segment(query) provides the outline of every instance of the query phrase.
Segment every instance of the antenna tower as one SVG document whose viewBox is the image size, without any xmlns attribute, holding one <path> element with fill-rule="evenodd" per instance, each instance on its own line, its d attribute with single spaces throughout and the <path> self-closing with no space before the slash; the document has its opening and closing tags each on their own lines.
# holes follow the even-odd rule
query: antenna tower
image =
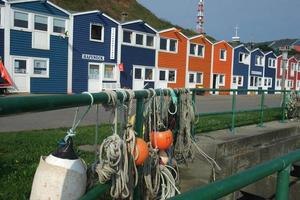
<svg viewBox="0 0 300 200">
<path fill-rule="evenodd" d="M 196 29 L 198 33 L 203 34 L 204 32 L 204 0 L 199 0 L 198 5 L 197 21 L 197 24 Z"/>
</svg>

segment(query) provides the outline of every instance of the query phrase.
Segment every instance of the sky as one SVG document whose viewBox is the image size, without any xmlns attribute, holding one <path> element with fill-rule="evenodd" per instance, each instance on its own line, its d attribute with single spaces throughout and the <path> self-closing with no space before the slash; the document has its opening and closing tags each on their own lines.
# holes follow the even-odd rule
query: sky
<svg viewBox="0 0 300 200">
<path fill-rule="evenodd" d="M 207 34 L 212 36 L 219 40 L 230 40 L 235 33 L 235 27 L 238 26 L 238 34 L 243 42 L 258 42 L 289 38 L 300 38 L 300 0 L 205 0 L 205 22 L 204 27 Z M 190 28 L 195 30 L 196 24 L 197 8 L 198 0 L 136 0 L 150 10 L 159 17 L 186 28 Z"/>
</svg>

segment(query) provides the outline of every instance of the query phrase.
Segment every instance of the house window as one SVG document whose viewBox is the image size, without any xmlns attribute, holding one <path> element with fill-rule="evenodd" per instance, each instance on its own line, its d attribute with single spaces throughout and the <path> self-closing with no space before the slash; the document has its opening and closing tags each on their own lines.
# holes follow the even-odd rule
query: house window
<svg viewBox="0 0 300 200">
<path fill-rule="evenodd" d="M 220 74 L 219 77 L 219 85 L 222 85 L 220 86 L 225 85 L 225 75 Z"/>
<path fill-rule="evenodd" d="M 176 82 L 176 71 L 174 70 L 169 70 L 168 77 L 168 81 L 171 82 Z"/>
<path fill-rule="evenodd" d="M 132 33 L 133 32 L 129 31 L 124 30 L 123 33 L 123 42 L 126 43 L 131 43 L 132 39 Z"/>
<path fill-rule="evenodd" d="M 173 52 L 176 52 L 177 50 L 177 40 L 174 40 L 170 39 L 170 43 L 169 50 Z"/>
<path fill-rule="evenodd" d="M 189 75 L 189 83 L 193 83 L 202 84 L 203 76 L 204 75 L 200 72 L 190 72 Z"/>
<path fill-rule="evenodd" d="M 114 80 L 115 76 L 115 65 L 111 64 L 104 64 L 104 80 Z"/>
<path fill-rule="evenodd" d="M 276 66 L 276 59 L 272 58 L 269 58 L 268 61 L 268 66 L 271 67 L 275 68 Z"/>
<path fill-rule="evenodd" d="M 153 73 L 153 69 L 149 68 L 145 68 L 145 80 L 152 81 L 154 80 Z"/>
<path fill-rule="evenodd" d="M 240 53 L 239 56 L 239 62 L 242 63 L 244 62 L 244 53 Z"/>
<path fill-rule="evenodd" d="M 142 69 L 140 68 L 135 68 L 134 73 L 135 71 L 134 76 L 134 78 L 137 79 L 141 80 L 142 78 Z"/>
<path fill-rule="evenodd" d="M 17 74 L 26 74 L 27 72 L 27 61 L 22 59 L 15 59 L 14 62 L 14 73 Z"/>
<path fill-rule="evenodd" d="M 220 49 L 220 60 L 221 60 L 225 61 L 226 59 L 227 54 L 226 56 L 227 52 L 225 49 L 224 49 Z"/>
<path fill-rule="evenodd" d="M 88 74 L 89 79 L 99 80 L 99 65 L 97 64 L 89 64 L 89 76 Z"/>
<path fill-rule="evenodd" d="M 33 64 L 34 62 L 33 71 L 33 76 L 36 77 L 48 77 L 49 71 L 48 61 L 47 60 L 39 59 L 34 59 Z"/>
<path fill-rule="evenodd" d="M 24 28 L 28 28 L 28 15 L 27 13 L 17 12 L 18 11 L 14 12 L 14 26 L 17 27 Z"/>
<path fill-rule="evenodd" d="M 91 24 L 90 27 L 90 40 L 99 42 L 103 42 L 103 37 L 104 29 L 102 25 L 98 24 Z"/>
<path fill-rule="evenodd" d="M 65 33 L 65 20 L 59 19 L 55 19 L 54 17 L 53 22 L 53 32 L 58 33 Z"/>
<path fill-rule="evenodd" d="M 238 86 L 242 86 L 243 84 L 243 76 L 238 76 Z"/>
<path fill-rule="evenodd" d="M 35 30 L 46 31 L 48 30 L 48 18 L 44 16 L 36 15 L 34 17 L 34 28 Z"/>
<path fill-rule="evenodd" d="M 256 56 L 255 59 L 255 65 L 259 66 L 263 66 L 263 57 L 261 56 Z"/>
<path fill-rule="evenodd" d="M 198 72 L 197 74 L 196 72 L 196 83 L 201 84 L 202 84 L 203 80 L 203 74 Z"/>
<path fill-rule="evenodd" d="M 198 52 L 197 54 L 199 57 L 203 57 L 204 55 L 204 46 L 200 45 L 196 46 L 199 48 L 197 48 Z"/>
<path fill-rule="evenodd" d="M 143 45 L 144 35 L 140 34 L 136 34 L 136 44 L 139 45 Z"/>
<path fill-rule="evenodd" d="M 164 70 L 160 70 L 159 73 L 159 80 L 162 81 L 166 81 L 166 71 Z"/>
<path fill-rule="evenodd" d="M 155 46 L 154 45 L 154 37 L 152 36 L 147 35 L 146 40 L 146 46 L 151 47 Z"/>
<path fill-rule="evenodd" d="M 160 41 L 160 49 L 163 50 L 167 50 L 167 39 L 161 38 Z"/>
<path fill-rule="evenodd" d="M 190 54 L 192 55 L 196 55 L 196 44 L 192 44 L 191 42 L 190 47 Z"/>
<path fill-rule="evenodd" d="M 298 79 L 297 83 L 297 87 L 300 87 L 300 81 Z"/>
<path fill-rule="evenodd" d="M 276 83 L 277 87 L 280 87 L 281 83 L 281 80 L 277 80 Z"/>
<path fill-rule="evenodd" d="M 233 84 L 237 84 L 237 76 L 233 76 L 232 84 L 233 82 Z"/>
</svg>

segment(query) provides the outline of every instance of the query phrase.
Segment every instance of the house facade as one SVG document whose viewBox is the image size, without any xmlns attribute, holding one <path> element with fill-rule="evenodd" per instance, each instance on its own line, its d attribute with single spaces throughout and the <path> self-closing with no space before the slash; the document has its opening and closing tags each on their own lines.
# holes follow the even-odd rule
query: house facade
<svg viewBox="0 0 300 200">
<path fill-rule="evenodd" d="M 121 47 L 121 63 L 122 69 L 120 73 L 120 82 L 122 88 L 131 88 L 135 90 L 138 90 L 146 88 L 155 88 L 155 73 L 156 59 L 157 31 L 146 23 L 141 20 L 135 20 L 137 21 L 126 22 L 121 24 L 122 28 L 121 33 L 121 39 L 120 43 Z"/>
<path fill-rule="evenodd" d="M 248 89 L 248 77 L 249 73 L 250 57 L 250 51 L 243 45 L 245 44 L 235 45 L 233 52 L 232 72 L 231 89 L 241 89 L 245 90 Z M 242 94 L 247 94 L 247 92 L 245 91 L 240 91 L 237 93 Z"/>
<path fill-rule="evenodd" d="M 3 30 L 0 34 L 4 34 L 4 43 L 0 42 L 4 47 L 4 52 L 2 52 L 4 63 L 15 84 L 16 92 L 45 93 L 67 93 L 68 89 L 68 73 L 69 37 L 70 14 L 63 9 L 48 1 L 10 1 L 5 3 L 1 10 L 1 19 L 3 23 Z"/>
<path fill-rule="evenodd" d="M 293 90 L 297 88 L 296 87 L 297 82 L 296 84 L 297 72 L 297 66 L 298 62 L 296 58 L 293 56 L 288 59 L 288 63 L 287 78 L 286 88 L 289 90 Z"/>
<path fill-rule="evenodd" d="M 72 54 L 71 64 L 72 68 L 72 91 L 76 93 L 85 91 L 94 92 L 99 92 L 105 89 L 115 89 L 120 87 L 119 80 L 119 72 L 118 63 L 119 65 L 118 54 L 120 53 L 118 48 L 119 24 L 118 22 L 101 11 L 95 10 L 96 11 L 91 11 L 73 14 Z"/>
<path fill-rule="evenodd" d="M 182 88 L 186 86 L 187 66 L 187 61 L 188 57 L 187 53 L 188 39 L 181 31 L 175 28 L 171 28 L 169 29 L 163 30 L 159 32 L 158 60 L 157 77 L 157 83 L 156 88 L 169 88 L 167 87 L 176 88 Z"/>
<path fill-rule="evenodd" d="M 200 87 L 201 88 L 209 88 L 210 86 L 210 80 L 212 56 L 212 50 L 213 44 L 204 36 L 206 35 L 200 35 L 189 38 L 188 51 L 188 71 L 186 83 L 186 86 L 190 88 Z"/>
<path fill-rule="evenodd" d="M 213 56 L 212 63 L 211 84 L 211 88 L 216 89 L 230 89 L 231 87 L 232 68 L 233 56 L 233 47 L 227 42 L 223 40 L 223 41 L 218 42 L 213 45 Z M 214 92 L 212 93 L 218 94 L 218 92 Z"/>
<path fill-rule="evenodd" d="M 248 89 L 253 89 L 257 90 L 258 89 L 262 89 L 263 83 L 264 71 L 265 63 L 265 59 L 264 54 L 259 48 L 252 50 L 250 53 L 250 66 L 249 73 L 248 77 L 249 77 L 248 85 Z"/>
<path fill-rule="evenodd" d="M 266 53 L 264 57 L 265 64 L 264 69 L 264 77 L 263 81 L 262 86 L 264 90 L 271 90 L 267 93 L 271 93 L 273 94 L 275 89 L 276 80 L 277 60 L 277 56 L 273 53 L 275 52 L 269 51 L 271 52 Z"/>
</svg>

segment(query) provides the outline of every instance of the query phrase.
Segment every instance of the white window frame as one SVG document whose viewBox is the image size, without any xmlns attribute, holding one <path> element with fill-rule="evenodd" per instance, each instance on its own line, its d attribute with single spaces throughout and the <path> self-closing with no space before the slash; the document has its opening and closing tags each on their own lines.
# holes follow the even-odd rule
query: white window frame
<svg viewBox="0 0 300 200">
<path fill-rule="evenodd" d="M 160 37 L 159 42 L 159 51 L 162 52 L 166 52 L 176 54 L 178 53 L 178 40 L 173 38 L 170 38 Z M 167 41 L 166 45 L 167 49 L 165 50 L 160 48 L 160 41 L 161 39 L 165 39 Z M 172 40 L 176 41 L 175 51 L 170 51 L 170 41 Z"/>
<path fill-rule="evenodd" d="M 159 69 L 158 72 L 158 81 L 161 81 L 169 83 L 176 83 L 177 81 L 177 70 L 175 69 L 161 68 L 163 69 Z M 169 72 L 171 71 L 175 71 L 175 74 L 174 81 L 170 81 L 169 78 Z M 160 71 L 165 71 L 165 80 L 160 80 Z"/>
<path fill-rule="evenodd" d="M 140 48 L 155 49 L 156 43 L 156 36 L 153 34 L 146 33 L 137 31 L 135 31 L 128 29 L 122 29 L 122 44 L 127 45 L 138 47 Z M 124 31 L 131 32 L 131 42 L 124 42 Z M 136 34 L 143 35 L 143 44 L 136 44 Z M 153 37 L 153 45 L 151 46 L 147 46 L 147 38 L 148 36 Z"/>
<path fill-rule="evenodd" d="M 258 66 L 263 67 L 263 56 L 257 55 L 255 57 L 255 65 Z M 257 62 L 258 60 L 258 64 Z"/>
<path fill-rule="evenodd" d="M 291 63 L 290 76 L 293 77 L 294 77 L 296 68 L 296 63 Z"/>
<path fill-rule="evenodd" d="M 219 53 L 220 55 L 219 56 L 219 60 L 224 61 L 228 60 L 227 59 L 227 50 L 223 48 L 221 48 Z M 222 52 L 223 50 L 224 52 L 224 58 L 221 58 Z"/>
<path fill-rule="evenodd" d="M 117 79 L 117 71 L 116 69 L 117 67 L 115 63 L 102 63 L 102 66 L 99 66 L 104 70 L 100 70 L 102 71 L 102 80 L 105 81 L 116 81 Z M 113 78 L 106 78 L 105 75 L 105 65 L 112 65 L 114 66 L 113 71 Z"/>
<path fill-rule="evenodd" d="M 236 75 L 232 76 L 232 83 L 235 85 L 241 87 L 239 86 L 243 86 L 244 78 L 244 77 L 239 75 Z M 241 84 L 239 84 L 239 78 L 241 78 Z M 236 78 L 236 83 L 234 83 L 234 78 Z"/>
<path fill-rule="evenodd" d="M 40 14 L 33 14 L 32 26 L 33 30 L 33 31 L 44 32 L 50 32 L 50 31 L 49 24 L 50 26 L 49 20 L 49 16 Z M 46 22 L 47 20 L 47 30 L 46 31 L 44 30 L 35 29 L 35 17 L 37 16 L 47 18 Z"/>
<path fill-rule="evenodd" d="M 31 73 L 31 77 L 38 78 L 49 78 L 50 67 L 49 64 L 49 58 L 43 58 L 35 57 L 30 58 L 32 59 L 32 66 Z M 34 62 L 35 60 L 39 60 L 46 61 L 46 65 L 47 69 L 46 71 L 47 71 L 46 75 L 44 75 L 34 74 Z"/>
<path fill-rule="evenodd" d="M 14 75 L 29 75 L 29 76 L 31 75 L 30 62 L 30 58 L 26 57 L 18 56 L 13 56 L 11 57 L 12 63 L 12 70 Z M 26 61 L 26 73 L 15 73 L 15 60 L 22 60 Z"/>
<path fill-rule="evenodd" d="M 268 67 L 271 68 L 276 68 L 276 59 L 274 58 L 269 58 L 268 61 Z M 271 65 L 270 66 L 270 64 L 271 64 Z M 274 65 L 273 66 L 273 64 L 274 64 Z"/>
<path fill-rule="evenodd" d="M 67 28 L 67 20 L 62 18 L 52 17 L 51 21 L 52 21 L 51 25 L 52 29 L 51 30 L 52 34 L 56 35 L 60 35 L 66 33 L 68 31 Z M 54 20 L 59 20 L 64 21 L 65 29 L 64 33 L 62 33 L 54 32 Z"/>
<path fill-rule="evenodd" d="M 243 64 L 245 60 L 245 53 L 243 52 L 239 52 L 239 59 L 238 57 L 239 63 L 242 63 Z M 240 57 L 242 54 L 242 61 L 240 61 Z"/>
<path fill-rule="evenodd" d="M 31 14 L 27 12 L 17 10 L 13 10 L 12 13 L 12 28 L 16 30 L 22 30 L 29 31 L 31 27 L 32 21 L 31 23 L 32 19 Z M 15 18 L 15 14 L 16 12 L 24 14 L 28 15 L 27 16 L 27 28 L 15 26 L 14 22 Z M 34 19 L 33 20 L 34 22 Z"/>
<path fill-rule="evenodd" d="M 90 41 L 98 42 L 103 43 L 104 41 L 104 25 L 99 23 L 90 23 L 90 33 L 89 37 Z M 101 36 L 101 40 L 96 39 L 92 39 L 92 34 L 91 36 L 92 32 L 92 25 L 101 26 L 102 27 L 101 34 L 102 38 Z"/>
<path fill-rule="evenodd" d="M 298 80 L 297 83 L 297 87 L 300 87 L 300 80 Z"/>
<path fill-rule="evenodd" d="M 155 81 L 155 70 L 154 69 L 156 68 L 150 67 L 144 67 L 144 71 L 143 69 L 144 73 L 143 72 L 144 77 L 144 81 Z M 152 79 L 146 79 L 146 69 L 148 69 L 152 70 Z"/>
<path fill-rule="evenodd" d="M 190 83 L 199 84 L 201 84 L 202 86 L 203 82 L 203 72 L 199 72 L 191 71 L 189 73 L 189 77 L 191 73 L 192 75 L 193 73 L 194 79 L 193 77 L 193 82 L 190 82 L 190 79 L 189 82 Z M 201 74 L 201 78 L 199 83 L 197 81 L 197 74 Z"/>
<path fill-rule="evenodd" d="M 225 74 L 218 74 L 218 77 L 219 81 L 218 79 L 219 86 L 225 86 L 226 78 Z M 223 79 L 223 83 L 220 82 L 221 78 L 219 77 L 223 76 L 224 78 Z"/>
<path fill-rule="evenodd" d="M 189 51 L 189 55 L 194 57 L 203 58 L 205 57 L 205 46 L 201 44 L 194 43 L 190 43 L 190 45 L 196 45 L 195 50 L 195 54 L 191 54 L 190 48 Z M 199 55 L 199 46 L 200 46 L 204 47 L 202 49 L 202 55 Z"/>
</svg>

